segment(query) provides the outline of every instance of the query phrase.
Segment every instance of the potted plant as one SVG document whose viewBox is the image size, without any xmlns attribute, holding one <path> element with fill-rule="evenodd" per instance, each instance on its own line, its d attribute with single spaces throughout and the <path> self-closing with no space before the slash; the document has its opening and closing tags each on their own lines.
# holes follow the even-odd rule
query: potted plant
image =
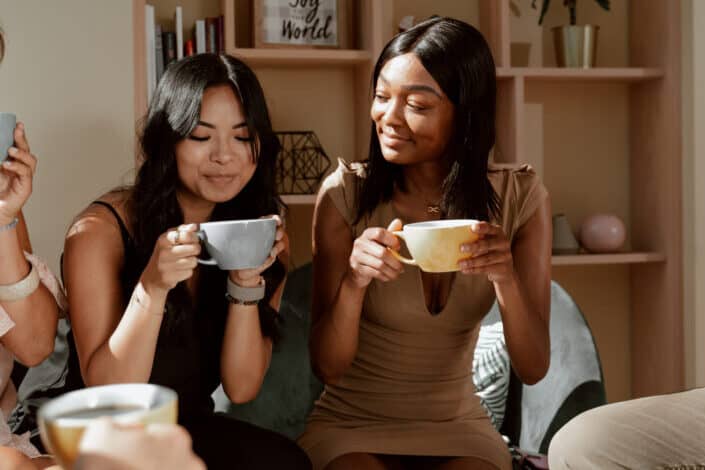
<svg viewBox="0 0 705 470">
<path fill-rule="evenodd" d="M 594 66 L 595 62 L 597 34 L 600 27 L 593 25 L 577 25 L 576 12 L 577 0 L 563 0 L 563 5 L 569 9 L 570 24 L 552 28 L 557 65 L 561 67 L 577 67 L 588 68 Z M 540 13 L 539 24 L 543 23 L 544 18 L 552 0 L 543 0 Z M 610 11 L 610 0 L 595 0 L 604 10 Z M 536 0 L 532 0 L 532 7 L 536 9 Z"/>
</svg>

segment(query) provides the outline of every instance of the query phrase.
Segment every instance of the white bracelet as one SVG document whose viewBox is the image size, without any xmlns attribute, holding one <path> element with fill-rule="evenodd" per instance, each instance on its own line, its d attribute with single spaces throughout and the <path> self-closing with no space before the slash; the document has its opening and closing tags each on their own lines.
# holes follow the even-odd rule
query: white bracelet
<svg viewBox="0 0 705 470">
<path fill-rule="evenodd" d="M 30 263 L 31 269 L 28 275 L 23 279 L 13 284 L 5 285 L 0 285 L 0 301 L 10 302 L 24 299 L 33 293 L 38 287 L 40 283 L 40 278 L 37 270 L 34 265 Z"/>
</svg>

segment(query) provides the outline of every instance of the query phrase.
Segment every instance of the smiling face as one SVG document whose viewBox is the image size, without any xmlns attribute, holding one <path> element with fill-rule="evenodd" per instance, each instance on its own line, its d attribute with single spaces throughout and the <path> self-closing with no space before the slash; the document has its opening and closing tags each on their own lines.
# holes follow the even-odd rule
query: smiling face
<svg viewBox="0 0 705 470">
<path fill-rule="evenodd" d="M 441 159 L 452 134 L 454 109 L 452 104 L 438 84 L 428 72 L 414 53 L 409 53 L 390 59 L 381 69 L 377 82 L 374 99 L 371 109 L 371 118 L 375 123 L 382 153 L 386 161 L 398 164 L 415 164 Z"/>
<path fill-rule="evenodd" d="M 179 181 L 178 195 L 181 203 L 214 204 L 227 201 L 238 195 L 252 177 L 256 169 L 251 146 L 252 138 L 248 129 L 242 104 L 229 85 L 221 85 L 208 88 L 204 91 L 200 109 L 200 120 L 191 134 L 176 144 L 175 150 Z"/>
</svg>

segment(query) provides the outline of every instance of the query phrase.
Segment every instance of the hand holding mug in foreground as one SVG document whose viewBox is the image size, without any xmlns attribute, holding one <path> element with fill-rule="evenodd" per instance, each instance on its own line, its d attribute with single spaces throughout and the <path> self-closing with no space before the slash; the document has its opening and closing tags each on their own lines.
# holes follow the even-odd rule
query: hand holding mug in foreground
<svg viewBox="0 0 705 470">
<path fill-rule="evenodd" d="M 510 241 L 501 226 L 482 221 L 478 221 L 471 226 L 471 230 L 479 236 L 478 240 L 472 243 L 462 244 L 460 248 L 462 253 L 467 254 L 469 258 L 462 260 L 459 265 L 463 274 L 485 274 L 490 282 L 501 283 L 513 280 L 515 273 Z"/>
<path fill-rule="evenodd" d="M 386 230 L 380 227 L 367 228 L 354 242 L 352 251 L 349 260 L 349 267 L 346 275 L 358 288 L 364 288 L 374 279 L 386 282 L 396 279 L 403 270 L 402 264 L 392 253 L 388 248 L 399 250 L 400 242 L 393 232 L 402 228 L 402 222 L 398 219 L 394 219 Z"/>
<path fill-rule="evenodd" d="M 172 424 L 153 424 L 145 427 L 137 425 L 120 425 L 108 418 L 102 418 L 93 421 L 87 428 L 81 440 L 78 459 L 75 464 L 75 469 L 86 470 L 102 470 L 163 469 L 201 470 L 206 468 L 202 460 L 193 453 L 191 438 L 186 430 L 180 426 Z"/>
</svg>

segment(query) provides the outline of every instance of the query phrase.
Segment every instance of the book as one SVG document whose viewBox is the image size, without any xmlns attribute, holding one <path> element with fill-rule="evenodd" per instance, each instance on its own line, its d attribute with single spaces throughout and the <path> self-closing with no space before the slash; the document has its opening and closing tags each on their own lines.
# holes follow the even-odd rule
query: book
<svg viewBox="0 0 705 470">
<path fill-rule="evenodd" d="M 156 83 L 158 84 L 163 74 L 164 70 L 164 57 L 163 53 L 162 32 L 161 25 L 156 24 L 154 27 L 154 34 L 156 74 Z"/>
<path fill-rule="evenodd" d="M 155 45 L 155 11 L 153 5 L 145 4 L 145 51 L 146 67 L 147 101 L 148 105 L 151 100 L 153 92 L 156 87 L 156 68 Z"/>
<path fill-rule="evenodd" d="M 196 20 L 195 23 L 195 52 L 198 54 L 206 52 L 206 35 L 205 20 Z"/>
<path fill-rule="evenodd" d="M 217 37 L 217 32 L 216 27 L 217 19 L 214 17 L 206 18 L 206 52 L 211 53 L 218 53 L 217 46 L 218 42 Z"/>
<path fill-rule="evenodd" d="M 181 6 L 177 6 L 175 10 L 175 20 L 176 48 L 176 59 L 179 60 L 183 58 L 184 54 L 183 27 L 183 14 Z"/>
<path fill-rule="evenodd" d="M 188 57 L 194 55 L 194 44 L 193 39 L 188 39 L 185 44 L 184 49 L 184 56 Z"/>
<path fill-rule="evenodd" d="M 162 33 L 163 56 L 164 58 L 164 69 L 166 70 L 169 64 L 177 60 L 176 53 L 176 33 L 168 31 Z"/>
<path fill-rule="evenodd" d="M 224 28 L 224 16 L 222 15 L 217 17 L 216 30 L 216 34 L 218 41 L 218 53 L 225 53 L 225 48 L 224 41 L 225 43 Z"/>
</svg>

